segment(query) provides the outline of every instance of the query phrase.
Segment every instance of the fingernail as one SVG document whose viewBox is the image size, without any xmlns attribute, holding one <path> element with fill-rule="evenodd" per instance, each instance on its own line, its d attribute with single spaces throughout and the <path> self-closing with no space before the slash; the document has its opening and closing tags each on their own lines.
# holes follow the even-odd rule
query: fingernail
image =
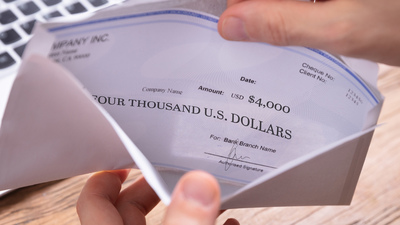
<svg viewBox="0 0 400 225">
<path fill-rule="evenodd" d="M 222 28 L 222 36 L 226 39 L 234 41 L 239 41 L 248 40 L 249 38 L 246 31 L 244 23 L 241 19 L 234 17 L 228 17 L 223 21 Z"/>
<path fill-rule="evenodd" d="M 182 190 L 183 188 L 183 194 L 185 199 L 196 204 L 198 204 L 203 207 L 207 207 L 213 205 L 213 203 L 216 197 L 216 190 L 211 186 L 210 186 L 208 182 L 205 182 L 197 177 L 188 177 L 188 178 L 184 180 Z"/>
</svg>

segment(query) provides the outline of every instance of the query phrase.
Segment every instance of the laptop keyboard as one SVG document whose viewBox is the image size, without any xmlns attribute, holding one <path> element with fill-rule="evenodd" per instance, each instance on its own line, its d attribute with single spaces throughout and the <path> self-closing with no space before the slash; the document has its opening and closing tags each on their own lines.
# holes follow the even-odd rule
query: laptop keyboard
<svg viewBox="0 0 400 225">
<path fill-rule="evenodd" d="M 0 78 L 3 72 L 16 72 L 26 45 L 31 36 L 34 25 L 36 21 L 47 21 L 53 18 L 96 11 L 97 10 L 123 1 L 121 0 L 0 0 Z"/>
</svg>

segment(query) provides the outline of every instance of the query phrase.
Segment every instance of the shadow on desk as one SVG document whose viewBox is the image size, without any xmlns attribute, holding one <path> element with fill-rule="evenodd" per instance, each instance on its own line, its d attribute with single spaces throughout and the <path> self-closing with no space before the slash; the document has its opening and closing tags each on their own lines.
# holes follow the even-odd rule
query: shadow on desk
<svg viewBox="0 0 400 225">
<path fill-rule="evenodd" d="M 62 180 L 45 183 L 17 189 L 0 198 L 0 224 L 42 224 L 39 220 L 47 214 L 52 214 L 63 209 L 67 205 L 73 205 L 73 199 L 68 199 L 68 196 L 77 192 L 70 190 L 73 186 L 67 178 L 66 180 Z"/>
<path fill-rule="evenodd" d="M 35 195 L 36 192 L 45 192 L 46 188 L 50 188 L 53 185 L 58 183 L 62 181 L 62 180 L 58 181 L 54 181 L 46 183 L 31 186 L 17 189 L 13 190 L 11 190 L 3 196 L 0 197 L 0 214 L 6 209 L 11 206 L 18 204 L 22 201 Z"/>
</svg>

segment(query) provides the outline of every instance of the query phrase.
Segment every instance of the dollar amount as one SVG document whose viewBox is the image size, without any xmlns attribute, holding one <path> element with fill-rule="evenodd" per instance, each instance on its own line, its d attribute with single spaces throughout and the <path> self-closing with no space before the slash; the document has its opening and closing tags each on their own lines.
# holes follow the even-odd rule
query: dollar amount
<svg viewBox="0 0 400 225">
<path fill-rule="evenodd" d="M 248 102 L 254 104 L 258 105 L 258 107 L 263 108 L 271 109 L 272 110 L 279 111 L 285 113 L 289 113 L 291 109 L 290 108 L 289 106 L 283 105 L 279 103 L 276 103 L 272 101 L 268 101 L 264 102 L 262 98 L 256 98 L 256 97 L 252 95 L 250 96 L 249 97 Z"/>
</svg>

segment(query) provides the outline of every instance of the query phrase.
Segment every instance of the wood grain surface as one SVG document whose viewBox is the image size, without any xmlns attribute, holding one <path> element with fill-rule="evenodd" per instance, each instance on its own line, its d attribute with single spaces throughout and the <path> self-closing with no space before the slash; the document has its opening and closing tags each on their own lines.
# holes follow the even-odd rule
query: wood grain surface
<svg viewBox="0 0 400 225">
<path fill-rule="evenodd" d="M 377 129 L 374 135 L 353 200 L 351 206 L 323 206 L 301 207 L 277 207 L 228 210 L 219 217 L 217 224 L 222 224 L 227 218 L 232 217 L 237 219 L 243 224 L 345 224 L 400 224 L 400 95 L 400 68 L 392 68 L 381 73 L 378 82 L 378 87 L 386 98 L 379 122 L 385 124 Z M 80 224 L 76 212 L 75 205 L 80 192 L 90 174 L 66 179 L 19 189 L 0 199 L 0 224 L 26 224 L 30 225 L 41 224 Z M 148 225 L 161 224 L 162 218 L 165 212 L 165 207 L 161 202 L 147 217 Z M 127 181 L 124 185 L 129 185 L 141 173 L 136 170 L 132 170 Z"/>
</svg>

